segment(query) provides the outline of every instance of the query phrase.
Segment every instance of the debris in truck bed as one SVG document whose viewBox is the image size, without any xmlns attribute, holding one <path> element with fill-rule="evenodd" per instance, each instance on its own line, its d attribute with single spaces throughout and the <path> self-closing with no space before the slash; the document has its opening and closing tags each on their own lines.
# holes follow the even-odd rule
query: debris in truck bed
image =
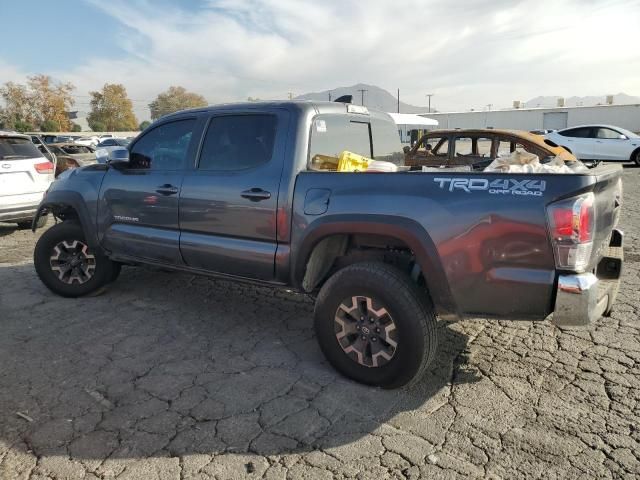
<svg viewBox="0 0 640 480">
<path fill-rule="evenodd" d="M 485 168 L 484 172 L 521 173 L 547 173 L 568 174 L 579 173 L 568 166 L 562 158 L 558 157 L 553 157 L 549 162 L 541 163 L 538 156 L 529 152 L 516 150 L 509 155 L 496 158 L 490 165 Z"/>
</svg>

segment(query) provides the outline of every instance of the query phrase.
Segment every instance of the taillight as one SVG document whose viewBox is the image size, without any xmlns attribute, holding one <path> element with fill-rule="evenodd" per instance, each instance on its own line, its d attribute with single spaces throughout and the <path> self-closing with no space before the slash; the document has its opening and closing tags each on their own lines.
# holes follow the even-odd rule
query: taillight
<svg viewBox="0 0 640 480">
<path fill-rule="evenodd" d="M 556 264 L 557 268 L 582 271 L 588 266 L 592 250 L 595 227 L 595 209 L 593 192 L 584 195 L 561 201 L 549 205 L 547 210 Z"/>
<path fill-rule="evenodd" d="M 34 165 L 34 167 L 37 172 L 37 173 L 44 174 L 50 174 L 54 173 L 54 164 L 51 162 L 47 161 L 47 162 L 38 163 Z"/>
</svg>

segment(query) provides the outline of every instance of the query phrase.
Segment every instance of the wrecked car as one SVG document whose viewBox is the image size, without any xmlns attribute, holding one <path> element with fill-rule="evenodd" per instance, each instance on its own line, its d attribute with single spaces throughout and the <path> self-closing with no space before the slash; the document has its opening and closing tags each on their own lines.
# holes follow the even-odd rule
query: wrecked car
<svg viewBox="0 0 640 480">
<path fill-rule="evenodd" d="M 562 147 L 543 137 L 529 132 L 514 130 L 482 129 L 445 129 L 431 131 L 423 136 L 410 148 L 405 146 L 405 164 L 414 167 L 467 166 L 475 170 L 482 170 L 498 157 L 509 155 L 517 151 L 529 152 L 537 156 L 541 162 L 551 158 L 558 157 L 566 162 L 576 162 L 576 157 Z"/>
<path fill-rule="evenodd" d="M 56 172 L 56 177 L 64 171 L 68 169 L 76 168 L 92 164 L 97 162 L 95 150 L 91 147 L 74 143 L 53 143 L 46 146 L 57 157 Z"/>
</svg>

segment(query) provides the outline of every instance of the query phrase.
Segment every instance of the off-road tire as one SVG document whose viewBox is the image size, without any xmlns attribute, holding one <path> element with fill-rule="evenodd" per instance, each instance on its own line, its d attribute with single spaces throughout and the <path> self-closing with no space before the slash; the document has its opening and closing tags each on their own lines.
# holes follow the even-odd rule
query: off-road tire
<svg viewBox="0 0 640 480">
<path fill-rule="evenodd" d="M 115 280 L 119 271 L 119 266 L 106 257 L 97 254 L 88 250 L 95 258 L 95 267 L 90 278 L 83 283 L 66 283 L 59 278 L 57 273 L 52 270 L 51 259 L 57 245 L 61 242 L 72 242 L 77 241 L 86 244 L 84 233 L 81 226 L 77 223 L 72 221 L 64 221 L 53 226 L 42 235 L 37 242 L 34 252 L 34 266 L 41 281 L 53 292 L 64 297 L 79 297 L 100 292 L 103 287 Z"/>
<path fill-rule="evenodd" d="M 395 267 L 379 262 L 367 262 L 349 265 L 335 273 L 322 287 L 317 298 L 315 308 L 315 331 L 321 349 L 327 359 L 335 369 L 345 376 L 361 383 L 389 389 L 399 387 L 419 380 L 434 358 L 437 350 L 437 322 L 433 306 L 426 292 L 413 283 L 408 275 Z M 389 314 L 397 330 L 397 345 L 391 359 L 381 366 L 364 366 L 346 353 L 337 338 L 336 318 L 340 307 L 346 299 L 361 296 L 374 298 Z"/>
<path fill-rule="evenodd" d="M 38 229 L 42 228 L 46 225 L 48 220 L 48 216 L 44 215 L 40 216 L 36 224 L 36 229 Z M 18 222 L 17 224 L 19 229 L 24 230 L 33 228 L 32 227 L 32 220 L 28 220 L 26 221 Z"/>
</svg>

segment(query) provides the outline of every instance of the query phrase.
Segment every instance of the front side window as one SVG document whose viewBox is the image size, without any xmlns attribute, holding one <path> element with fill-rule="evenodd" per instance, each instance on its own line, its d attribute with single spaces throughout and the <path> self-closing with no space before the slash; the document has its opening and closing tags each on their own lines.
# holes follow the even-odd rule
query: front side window
<svg viewBox="0 0 640 480">
<path fill-rule="evenodd" d="M 186 119 L 163 124 L 149 131 L 137 141 L 131 150 L 130 155 L 129 168 L 134 169 L 169 170 L 183 169 L 185 159 L 195 124 L 195 119 Z"/>
<path fill-rule="evenodd" d="M 342 153 L 346 151 L 372 159 L 370 127 L 368 122 L 355 121 L 347 115 L 319 115 L 314 120 L 312 125 L 309 155 L 312 170 L 337 170 L 338 160 Z"/>
<path fill-rule="evenodd" d="M 209 124 L 203 145 L 197 169 L 204 170 L 232 171 L 249 169 L 269 162 L 273 155 L 277 123 L 277 116 L 265 114 L 235 115 L 221 116 L 212 118 Z"/>
<path fill-rule="evenodd" d="M 437 137 L 435 136 L 433 137 L 424 138 L 418 150 L 418 151 L 428 156 L 432 155 L 442 157 L 448 157 L 449 143 L 448 137 Z"/>
<path fill-rule="evenodd" d="M 601 139 L 619 139 L 621 134 L 618 132 L 614 130 L 607 128 L 598 128 L 597 131 L 596 138 Z"/>
</svg>

